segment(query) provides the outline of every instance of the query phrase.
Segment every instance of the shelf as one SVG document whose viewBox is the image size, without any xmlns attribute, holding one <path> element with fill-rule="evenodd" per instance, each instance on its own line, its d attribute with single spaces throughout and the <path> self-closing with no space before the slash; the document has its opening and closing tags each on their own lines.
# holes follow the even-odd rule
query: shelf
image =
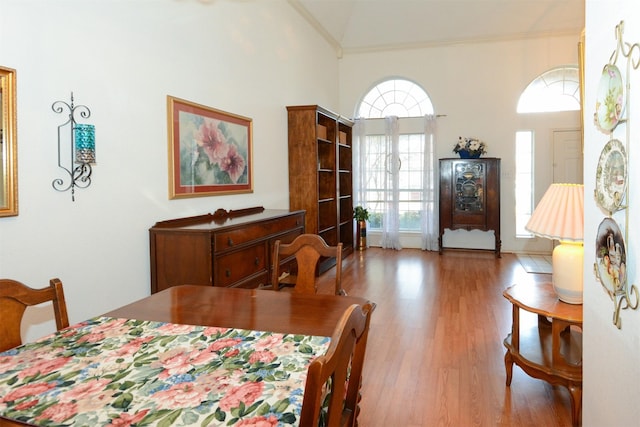
<svg viewBox="0 0 640 427">
<path fill-rule="evenodd" d="M 353 213 L 352 134 L 352 121 L 317 105 L 287 106 L 288 118 L 289 177 L 289 203 L 291 209 L 304 209 L 307 213 L 305 220 L 306 233 L 320 234 L 328 244 L 333 245 L 343 242 L 343 254 L 348 255 L 353 251 L 353 226 L 352 217 Z"/>
<path fill-rule="evenodd" d="M 548 375 L 558 376 L 569 380 L 578 381 L 582 380 L 582 333 L 573 329 L 568 332 L 562 333 L 560 339 L 561 347 L 567 360 L 561 360 L 555 363 L 552 362 L 552 341 L 551 328 L 548 326 L 546 332 L 543 327 L 538 335 L 538 328 L 532 328 L 528 332 L 526 339 L 521 333 L 519 345 L 520 349 L 518 352 L 513 346 L 511 333 L 505 338 L 504 344 L 521 363 L 526 363 L 537 370 L 544 372 Z"/>
<path fill-rule="evenodd" d="M 551 283 L 541 283 L 513 285 L 504 291 L 503 295 L 512 305 L 512 321 L 511 332 L 506 337 L 503 342 L 507 350 L 504 359 L 506 374 L 506 385 L 510 387 L 513 377 L 513 364 L 517 365 L 528 375 L 548 382 L 553 385 L 562 385 L 568 389 L 571 400 L 572 421 L 574 426 L 579 426 L 582 400 L 582 338 L 583 310 L 582 305 L 564 303 L 558 299 Z"/>
<path fill-rule="evenodd" d="M 352 198 L 349 194 L 349 196 L 340 196 L 339 203 L 340 203 L 339 208 L 339 215 L 341 224 L 348 223 L 353 223 L 353 203 Z"/>
</svg>

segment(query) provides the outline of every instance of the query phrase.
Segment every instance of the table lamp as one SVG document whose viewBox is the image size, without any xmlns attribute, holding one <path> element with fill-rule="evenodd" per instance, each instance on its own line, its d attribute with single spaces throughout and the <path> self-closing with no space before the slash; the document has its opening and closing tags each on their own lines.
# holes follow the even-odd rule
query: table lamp
<svg viewBox="0 0 640 427">
<path fill-rule="evenodd" d="M 555 291 L 561 301 L 572 304 L 582 304 L 583 298 L 583 268 L 584 186 L 580 184 L 566 184 L 554 183 L 548 189 L 534 211 L 525 229 L 537 236 L 559 241 L 558 245 L 554 248 L 552 258 L 552 280 Z"/>
</svg>

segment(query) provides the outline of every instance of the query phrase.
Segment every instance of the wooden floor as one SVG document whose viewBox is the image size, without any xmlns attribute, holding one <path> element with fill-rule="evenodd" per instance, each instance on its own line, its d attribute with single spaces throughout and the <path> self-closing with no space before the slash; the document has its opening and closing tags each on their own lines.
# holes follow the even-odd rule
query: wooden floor
<svg viewBox="0 0 640 427">
<path fill-rule="evenodd" d="M 398 251 L 370 248 L 349 256 L 343 261 L 343 286 L 350 295 L 365 297 L 378 304 L 372 318 L 366 358 L 359 421 L 361 426 L 462 426 L 571 426 L 569 391 L 529 377 L 518 367 L 514 365 L 512 386 L 506 388 L 503 340 L 511 328 L 511 306 L 501 293 L 511 284 L 551 280 L 549 275 L 526 273 L 514 254 L 505 254 L 497 260 L 492 253 L 468 251 L 446 251 L 442 254 L 411 249 Z M 329 270 L 320 280 L 320 292 L 329 292 L 327 282 L 333 273 Z"/>
</svg>

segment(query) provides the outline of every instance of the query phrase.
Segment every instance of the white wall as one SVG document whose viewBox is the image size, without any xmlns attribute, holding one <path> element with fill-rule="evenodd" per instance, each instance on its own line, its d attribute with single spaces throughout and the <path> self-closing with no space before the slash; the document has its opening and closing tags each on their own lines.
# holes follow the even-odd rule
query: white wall
<svg viewBox="0 0 640 427">
<path fill-rule="evenodd" d="M 584 337 L 584 362 L 583 426 L 637 426 L 640 419 L 640 309 L 621 310 L 621 330 L 612 324 L 614 304 L 593 272 L 595 257 L 595 243 L 599 224 L 607 215 L 596 204 L 592 195 L 595 188 L 596 170 L 601 151 L 610 137 L 597 130 L 593 124 L 593 117 L 602 71 L 616 48 L 615 27 L 624 20 L 623 42 L 631 44 L 640 43 L 640 6 L 636 0 L 586 0 L 586 13 L 585 140 L 585 204 Z M 627 74 L 627 61 L 621 54 L 616 64 L 628 78 L 631 90 L 628 94 L 629 108 L 624 117 L 630 121 L 617 127 L 612 136 L 625 144 L 629 157 L 627 182 L 629 187 L 628 208 L 612 216 L 623 232 L 627 230 L 626 248 L 628 272 L 628 286 L 639 286 L 638 266 L 639 254 L 637 217 L 640 213 L 640 179 L 638 142 L 640 138 L 640 117 L 637 113 L 640 108 L 640 69 L 633 69 Z M 640 46 L 635 46 L 634 60 L 638 61 Z M 637 295 L 631 301 L 637 303 Z"/>
<path fill-rule="evenodd" d="M 337 60 L 331 48 L 286 2 L 169 0 L 146 1 L 100 0 L 0 0 L 0 64 L 17 69 L 17 84 L 19 217 L 0 218 L 0 277 L 14 278 L 36 287 L 46 286 L 51 277 L 60 277 L 64 283 L 71 322 L 83 320 L 149 294 L 150 288 L 148 228 L 160 220 L 212 212 L 219 208 L 234 209 L 260 205 L 270 208 L 288 208 L 287 118 L 285 105 L 316 104 L 338 110 Z M 167 122 L 166 101 L 167 94 L 252 118 L 254 134 L 254 194 L 168 200 Z M 97 163 L 90 188 L 76 191 L 76 201 L 72 203 L 70 194 L 53 191 L 52 181 L 65 175 L 57 166 L 57 127 L 67 119 L 51 110 L 54 100 L 68 101 L 73 90 L 76 104 L 86 104 L 92 111 L 90 122 L 96 125 Z M 50 330 L 51 321 L 26 330 L 28 339 Z M 34 322 L 50 318 L 50 313 L 29 312 Z"/>
<path fill-rule="evenodd" d="M 501 158 L 501 237 L 503 250 L 509 252 L 551 252 L 551 242 L 546 239 L 515 239 L 515 131 L 532 129 L 535 133 L 535 204 L 539 201 L 552 181 L 552 129 L 580 129 L 580 116 L 578 112 L 518 115 L 516 109 L 519 96 L 531 81 L 547 70 L 562 65 L 577 65 L 579 33 L 572 36 L 555 37 L 539 39 L 456 45 L 399 51 L 352 54 L 346 54 L 339 64 L 340 76 L 340 110 L 354 112 L 362 97 L 378 82 L 390 77 L 397 76 L 414 81 L 425 89 L 433 102 L 436 113 L 447 115 L 438 122 L 437 154 L 439 158 L 455 156 L 452 150 L 459 136 L 474 136 L 488 142 L 488 156 Z M 460 231 L 445 234 L 446 246 L 493 248 L 493 235 L 489 233 Z"/>
<path fill-rule="evenodd" d="M 490 143 L 490 155 L 503 158 L 503 245 L 516 250 L 530 247 L 507 239 L 512 226 L 508 206 L 513 204 L 513 150 L 511 142 L 515 129 L 530 128 L 538 132 L 536 161 L 538 176 L 550 176 L 550 129 L 578 126 L 575 117 L 518 117 L 514 112 L 518 95 L 531 79 L 554 65 L 577 62 L 576 37 L 427 49 L 393 53 L 350 55 L 339 61 L 324 41 L 284 2 L 169 0 L 148 1 L 64 0 L 0 0 L 0 64 L 18 70 L 19 217 L 0 218 L 0 277 L 11 277 L 39 287 L 56 275 L 64 280 L 72 323 L 149 294 L 148 228 L 159 220 L 225 209 L 262 205 L 273 208 L 288 207 L 286 105 L 317 103 L 349 116 L 361 96 L 378 80 L 396 74 L 423 84 L 441 115 L 439 157 L 448 156 L 457 135 L 477 135 Z M 606 138 L 590 125 L 601 71 L 615 47 L 614 28 L 624 18 L 626 41 L 640 42 L 640 20 L 635 0 L 587 0 L 587 85 L 585 119 L 585 314 L 583 422 L 585 426 L 632 426 L 640 419 L 640 310 L 622 310 L 622 330 L 612 325 L 613 304 L 593 275 L 594 238 L 603 214 L 588 195 L 593 194 L 596 162 Z M 168 201 L 167 193 L 166 98 L 168 94 L 254 118 L 254 194 Z M 51 188 L 51 180 L 62 176 L 56 165 L 56 128 L 63 120 L 50 109 L 54 101 L 67 99 L 72 90 L 78 103 L 89 105 L 97 132 L 97 163 L 92 186 L 77 193 L 77 202 Z M 627 243 L 629 282 L 637 285 L 638 244 L 632 237 Z M 629 171 L 631 202 L 638 201 L 638 152 L 632 150 Z M 632 122 L 622 134 L 633 148 L 640 137 Z M 632 111 L 640 109 L 640 93 L 633 91 L 631 102 Z M 37 336 L 50 322 L 29 329 L 27 339 Z M 549 181 L 536 183 L 539 200 Z M 637 203 L 630 203 L 629 218 L 638 215 Z M 640 71 L 631 72 L 631 84 L 639 83 Z M 37 322 L 38 312 L 29 314 Z M 630 227 L 630 236 L 639 235 Z"/>
</svg>

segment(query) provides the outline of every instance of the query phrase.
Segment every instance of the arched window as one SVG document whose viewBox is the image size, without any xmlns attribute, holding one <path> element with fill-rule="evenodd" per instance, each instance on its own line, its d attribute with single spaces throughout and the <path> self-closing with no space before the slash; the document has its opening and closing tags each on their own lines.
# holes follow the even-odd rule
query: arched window
<svg viewBox="0 0 640 427">
<path fill-rule="evenodd" d="M 358 161 L 362 168 L 363 180 L 357 184 L 360 203 L 364 203 L 369 211 L 370 230 L 382 230 L 385 215 L 390 215 L 388 199 L 392 198 L 397 201 L 398 207 L 391 216 L 398 218 L 400 231 L 416 232 L 421 230 L 421 221 L 425 200 L 434 200 L 435 192 L 431 189 L 425 192 L 425 157 L 428 161 L 433 158 L 433 144 L 425 144 L 425 115 L 434 114 L 434 109 L 431 100 L 423 88 L 414 82 L 400 78 L 391 78 L 378 83 L 369 90 L 356 107 L 356 115 L 364 126 L 364 132 L 361 136 L 366 147 L 362 152 L 364 157 Z M 385 117 L 397 117 L 398 140 L 397 153 L 391 154 L 388 135 L 385 134 Z M 390 191 L 384 184 L 390 175 L 388 161 L 397 155 L 398 162 L 393 174 L 397 173 L 398 191 L 391 196 Z"/>
<path fill-rule="evenodd" d="M 356 117 L 376 119 L 377 118 L 381 119 L 388 116 L 407 117 L 422 117 L 427 114 L 433 114 L 434 110 L 430 99 L 424 89 L 415 83 L 405 79 L 394 78 L 380 82 L 371 89 L 363 98 L 359 106 Z"/>
<path fill-rule="evenodd" d="M 577 66 L 565 66 L 555 68 L 548 71 L 539 76 L 529 84 L 520 97 L 517 108 L 517 113 L 555 112 L 560 111 L 575 111 L 580 109 L 579 71 Z"/>
</svg>

